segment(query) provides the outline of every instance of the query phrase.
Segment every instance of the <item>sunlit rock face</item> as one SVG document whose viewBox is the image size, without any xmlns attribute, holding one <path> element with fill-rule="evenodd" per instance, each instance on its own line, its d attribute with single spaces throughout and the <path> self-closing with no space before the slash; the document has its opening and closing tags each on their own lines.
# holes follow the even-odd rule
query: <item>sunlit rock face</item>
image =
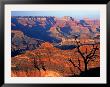
<svg viewBox="0 0 110 87">
<path fill-rule="evenodd" d="M 84 60 L 83 62 L 81 55 L 80 57 L 79 53 L 76 53 L 77 49 L 71 50 L 63 50 L 56 48 L 50 43 L 46 43 L 48 42 L 44 43 L 37 49 L 30 51 L 28 51 L 24 54 L 19 55 L 14 57 L 12 57 L 12 76 L 29 76 L 48 77 L 66 77 L 74 75 L 79 75 L 81 73 L 78 68 L 73 66 L 68 60 L 70 57 L 74 62 L 77 67 L 78 65 L 78 57 L 80 60 L 80 67 L 83 72 L 84 70 Z M 88 69 L 95 68 L 95 67 L 99 67 L 100 65 L 100 59 L 99 61 L 100 55 L 96 60 L 89 63 L 88 65 Z M 83 51 L 81 52 L 85 52 L 87 47 L 88 51 L 92 49 L 92 46 L 87 46 L 89 45 L 79 48 Z M 35 57 L 36 64 L 38 68 L 37 69 L 34 65 L 34 59 Z M 99 55 L 99 50 L 95 53 Z"/>
<path fill-rule="evenodd" d="M 30 37 L 38 39 L 42 39 L 42 40 L 51 42 L 55 41 L 53 42 L 57 42 L 59 41 L 58 38 L 66 38 L 66 36 L 76 35 L 80 35 L 79 38 L 83 38 L 82 36 L 87 35 L 85 38 L 89 38 L 89 39 L 93 38 L 93 36 L 97 35 L 100 31 L 100 21 L 97 19 L 91 19 L 87 18 L 87 17 L 82 20 L 75 20 L 74 18 L 67 16 L 61 17 L 63 18 L 59 18 L 52 16 L 54 17 L 48 16 L 28 16 L 24 17 L 20 16 L 16 16 L 11 18 L 12 19 L 11 22 L 11 26 L 12 30 L 16 30 L 16 29 L 21 31 L 26 35 Z M 57 29 L 58 25 L 61 28 Z M 70 38 L 72 38 L 71 36 Z M 47 39 L 48 38 L 50 39 Z"/>
<path fill-rule="evenodd" d="M 31 17 L 33 16 L 28 16 L 22 17 L 24 16 L 14 17 L 13 15 L 11 22 L 11 57 L 12 55 L 11 62 L 11 76 L 14 77 L 63 77 L 76 76 L 80 76 L 80 73 L 85 70 L 84 69 L 84 61 L 81 55 L 78 51 L 76 41 L 80 42 L 81 44 L 80 50 L 84 56 L 84 57 L 91 52 L 92 54 L 93 47 L 93 43 L 95 47 L 97 44 L 99 49 L 95 52 L 95 55 L 98 55 L 94 61 L 90 61 L 87 66 L 87 70 L 94 68 L 100 67 L 100 20 L 92 19 L 85 18 L 80 20 L 77 20 L 71 17 L 67 16 L 60 18 L 52 16 L 37 16 Z M 70 59 L 72 60 L 74 64 L 71 64 L 73 63 L 68 60 Z M 80 62 L 80 67 L 79 65 L 79 60 Z M 79 68 L 82 70 L 80 72 Z"/>
</svg>

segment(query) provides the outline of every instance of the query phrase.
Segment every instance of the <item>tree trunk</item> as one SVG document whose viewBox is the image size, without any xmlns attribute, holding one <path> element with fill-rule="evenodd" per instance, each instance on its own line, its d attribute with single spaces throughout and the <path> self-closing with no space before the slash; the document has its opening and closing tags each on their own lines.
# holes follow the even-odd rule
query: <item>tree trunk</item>
<svg viewBox="0 0 110 87">
<path fill-rule="evenodd" d="M 84 62 L 85 66 L 85 73 L 87 70 L 87 65 L 89 65 L 85 62 L 87 61 Z"/>
</svg>

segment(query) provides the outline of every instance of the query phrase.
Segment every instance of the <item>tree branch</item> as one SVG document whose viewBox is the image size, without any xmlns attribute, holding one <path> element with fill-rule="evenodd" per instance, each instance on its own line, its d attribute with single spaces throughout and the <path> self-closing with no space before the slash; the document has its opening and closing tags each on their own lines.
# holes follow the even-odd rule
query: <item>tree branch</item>
<svg viewBox="0 0 110 87">
<path fill-rule="evenodd" d="M 90 61 L 94 61 L 98 55 L 95 54 L 98 49 L 97 45 L 96 47 L 92 49 L 94 51 L 88 56 L 87 54 L 87 63 Z"/>
<path fill-rule="evenodd" d="M 93 47 L 89 54 L 88 53 L 87 57 L 91 55 L 94 49 L 94 45 L 93 43 Z"/>
<path fill-rule="evenodd" d="M 92 48 L 94 49 L 92 54 L 91 52 L 91 55 L 87 56 L 87 58 L 91 58 L 95 55 L 96 51 L 97 49 L 98 51 L 97 45 L 96 48 Z"/>
<path fill-rule="evenodd" d="M 71 63 L 72 63 L 73 66 L 78 68 L 80 71 L 81 73 L 82 70 L 80 68 L 80 63 L 78 64 L 79 66 L 76 66 L 72 60 L 71 59 L 67 60 Z M 80 61 L 78 58 L 79 63 Z"/>
<path fill-rule="evenodd" d="M 80 68 L 81 66 L 81 64 L 78 56 L 78 64 Z"/>
<path fill-rule="evenodd" d="M 80 46 L 77 47 L 78 51 L 84 60 L 85 60 L 85 57 L 81 51 L 79 47 Z"/>
</svg>

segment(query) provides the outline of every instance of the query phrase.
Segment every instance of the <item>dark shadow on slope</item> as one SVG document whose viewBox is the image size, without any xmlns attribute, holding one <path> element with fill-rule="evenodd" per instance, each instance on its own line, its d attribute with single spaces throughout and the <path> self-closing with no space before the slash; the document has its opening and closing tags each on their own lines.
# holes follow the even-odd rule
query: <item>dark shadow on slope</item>
<svg viewBox="0 0 110 87">
<path fill-rule="evenodd" d="M 93 68 L 88 70 L 85 72 L 86 71 L 80 72 L 82 73 L 78 76 L 79 75 L 73 76 L 68 76 L 71 77 L 100 77 L 100 67 L 96 67 L 98 68 Z"/>
<path fill-rule="evenodd" d="M 54 47 L 58 48 L 62 50 L 71 50 L 77 47 L 74 45 L 63 45 L 59 46 L 59 45 Z"/>
</svg>

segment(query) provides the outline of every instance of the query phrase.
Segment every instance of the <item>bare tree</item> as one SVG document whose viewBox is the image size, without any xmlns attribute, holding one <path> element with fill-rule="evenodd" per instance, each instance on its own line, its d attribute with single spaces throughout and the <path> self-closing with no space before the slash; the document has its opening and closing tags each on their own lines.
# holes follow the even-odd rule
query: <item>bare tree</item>
<svg viewBox="0 0 110 87">
<path fill-rule="evenodd" d="M 38 69 L 40 71 L 41 70 L 40 67 L 41 65 L 41 67 L 45 72 L 46 70 L 44 63 L 41 61 L 41 57 L 43 57 L 41 55 L 29 54 L 27 55 L 31 58 L 33 58 L 33 62 L 34 68 Z"/>
<path fill-rule="evenodd" d="M 85 52 L 84 52 L 79 48 L 85 45 L 81 43 L 79 39 L 79 42 L 77 38 L 78 38 L 78 34 L 77 36 L 73 35 L 73 36 L 70 36 L 75 38 L 76 47 L 77 51 L 81 56 L 82 60 L 83 58 L 84 64 L 84 71 L 86 72 L 88 69 L 88 63 L 91 61 L 96 61 L 94 60 L 98 57 L 99 57 L 96 53 L 98 49 L 99 51 L 99 49 L 98 45 L 95 41 L 94 44 L 87 44 L 93 47 L 91 48 L 93 49 L 88 50 L 87 47 Z M 78 68 L 80 71 L 81 72 L 82 71 L 81 68 L 81 63 L 79 62 L 81 62 L 78 57 L 78 64 L 77 66 L 71 58 L 68 59 L 68 60 L 73 66 Z M 65 34 L 62 34 L 62 36 L 67 37 Z M 59 29 L 59 28 L 58 27 L 58 29 Z M 69 36 L 69 35 L 68 34 L 68 36 Z M 93 39 L 94 39 L 94 38 L 93 37 Z"/>
<path fill-rule="evenodd" d="M 81 72 L 82 71 L 81 68 L 81 64 L 79 58 L 78 59 L 78 64 L 76 65 L 73 60 L 69 58 L 68 60 L 73 66 L 74 67 L 79 68 L 77 69 Z"/>
<path fill-rule="evenodd" d="M 80 47 L 83 46 L 80 41 L 77 40 L 77 37 L 75 37 L 75 39 L 77 51 L 81 56 L 84 62 L 84 71 L 87 71 L 88 69 L 88 64 L 90 61 L 94 61 L 98 56 L 96 53 L 97 50 L 99 50 L 98 46 L 95 42 L 95 44 L 90 44 L 92 45 L 92 49 L 91 50 L 87 50 L 87 47 L 86 50 L 87 51 L 83 52 L 81 51 Z M 80 67 L 79 69 L 80 65 L 78 68 L 80 71 Z M 80 62 L 78 58 L 79 64 Z M 74 64 L 74 66 L 75 66 L 75 65 Z"/>
</svg>

